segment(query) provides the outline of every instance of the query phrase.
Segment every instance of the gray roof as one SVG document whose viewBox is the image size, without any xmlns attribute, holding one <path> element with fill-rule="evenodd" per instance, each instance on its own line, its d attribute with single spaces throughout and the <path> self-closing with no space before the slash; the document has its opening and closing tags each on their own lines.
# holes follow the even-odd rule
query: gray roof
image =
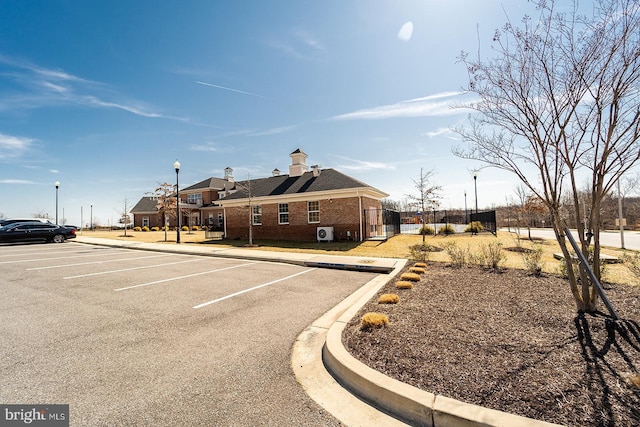
<svg viewBox="0 0 640 427">
<path fill-rule="evenodd" d="M 184 191 L 196 190 L 207 189 L 228 190 L 234 187 L 235 183 L 224 179 L 214 177 L 210 177 L 202 181 L 180 190 L 181 192 Z"/>
<path fill-rule="evenodd" d="M 358 188 L 370 188 L 370 186 L 333 169 L 322 169 L 319 175 L 315 178 L 312 171 L 306 172 L 301 176 L 293 177 L 286 175 L 275 176 L 247 181 L 238 182 L 236 188 L 238 191 L 225 197 L 220 201 L 247 198 L 249 193 L 246 187 L 250 185 L 252 197 L 259 197 L 283 195 L 289 195 L 305 193 Z"/>
<path fill-rule="evenodd" d="M 156 197 L 148 196 L 144 196 L 138 202 L 131 210 L 130 212 L 134 213 L 153 212 L 158 212 L 157 205 L 158 202 Z"/>
</svg>

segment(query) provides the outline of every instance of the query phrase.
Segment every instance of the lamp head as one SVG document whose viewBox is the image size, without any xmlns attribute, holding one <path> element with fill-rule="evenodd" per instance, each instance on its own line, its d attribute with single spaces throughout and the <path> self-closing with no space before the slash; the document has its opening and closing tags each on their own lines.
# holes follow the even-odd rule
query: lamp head
<svg viewBox="0 0 640 427">
<path fill-rule="evenodd" d="M 55 185 L 56 189 L 58 189 L 60 185 L 59 181 L 56 181 L 54 185 Z"/>
<path fill-rule="evenodd" d="M 177 159 L 176 161 L 173 165 L 174 169 L 175 169 L 176 173 L 178 173 L 180 169 L 180 165 L 181 166 L 179 161 Z"/>
</svg>

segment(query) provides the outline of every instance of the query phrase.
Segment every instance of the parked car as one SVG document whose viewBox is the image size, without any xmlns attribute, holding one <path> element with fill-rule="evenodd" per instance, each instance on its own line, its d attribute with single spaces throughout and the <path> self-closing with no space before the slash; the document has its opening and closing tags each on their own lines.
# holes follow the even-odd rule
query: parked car
<svg viewBox="0 0 640 427">
<path fill-rule="evenodd" d="M 11 242 L 45 241 L 50 242 L 61 243 L 68 239 L 76 238 L 76 230 L 71 228 L 60 226 L 53 224 L 35 221 L 29 222 L 17 222 L 0 227 L 0 242 L 6 243 Z"/>
<path fill-rule="evenodd" d="M 21 222 L 21 223 L 28 222 L 40 222 L 49 224 L 53 224 L 50 220 L 42 218 L 10 218 L 12 219 L 8 219 L 0 220 L 0 226 L 4 226 L 10 224 Z"/>
</svg>

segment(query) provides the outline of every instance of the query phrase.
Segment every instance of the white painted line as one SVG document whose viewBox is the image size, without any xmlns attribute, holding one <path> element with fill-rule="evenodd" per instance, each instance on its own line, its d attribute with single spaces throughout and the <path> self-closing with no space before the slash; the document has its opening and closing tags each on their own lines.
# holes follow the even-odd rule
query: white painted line
<svg viewBox="0 0 640 427">
<path fill-rule="evenodd" d="M 300 275 L 305 274 L 312 271 L 318 268 L 312 268 L 283 278 L 282 278 L 241 291 L 232 294 L 207 302 L 194 306 L 193 309 L 197 309 L 219 302 L 233 297 L 265 287 L 279 282 L 287 280 Z"/>
<path fill-rule="evenodd" d="M 49 269 L 69 267 L 80 266 L 85 265 L 100 264 L 114 262 L 136 260 L 152 258 L 165 257 L 171 256 L 173 254 L 161 254 L 163 255 L 158 255 L 138 257 L 121 259 L 106 260 L 100 261 L 95 261 L 79 263 L 70 264 L 66 264 L 51 266 L 38 267 L 30 268 L 26 269 L 26 271 L 31 271 Z"/>
<path fill-rule="evenodd" d="M 63 277 L 63 280 L 73 279 L 108 274 L 117 273 L 121 272 L 141 269 L 162 267 L 166 266 L 204 260 L 201 258 L 196 258 L 187 260 L 172 262 L 159 264 L 142 266 L 108 271 L 91 273 L 73 276 Z"/>
<path fill-rule="evenodd" d="M 120 291 L 143 287 L 161 283 L 178 280 L 213 273 L 233 269 L 240 267 L 256 264 L 256 262 L 251 262 L 249 263 L 241 264 L 229 267 L 213 270 L 182 276 L 150 282 L 142 284 L 121 288 L 115 289 L 115 291 Z"/>
<path fill-rule="evenodd" d="M 61 257 L 42 258 L 36 259 L 15 260 L 11 261 L 4 261 L 0 262 L 0 264 L 19 263 L 30 262 L 45 261 L 61 259 L 68 259 L 72 257 L 70 256 L 63 256 Z M 73 255 L 73 258 L 90 257 L 100 256 L 104 256 L 106 254 L 101 253 L 99 254 L 77 255 Z"/>
<path fill-rule="evenodd" d="M 3 254 L 0 254 L 0 258 L 23 256 L 43 255 L 50 254 L 55 251 L 44 251 L 39 252 L 29 251 L 23 251 L 23 252 Z M 59 254 L 62 253 L 86 253 L 88 250 L 78 250 L 77 248 L 69 249 L 62 249 L 62 248 L 54 252 Z M 103 248 L 105 249 L 100 249 L 101 251 L 108 250 L 113 252 L 113 249 L 109 248 Z"/>
</svg>

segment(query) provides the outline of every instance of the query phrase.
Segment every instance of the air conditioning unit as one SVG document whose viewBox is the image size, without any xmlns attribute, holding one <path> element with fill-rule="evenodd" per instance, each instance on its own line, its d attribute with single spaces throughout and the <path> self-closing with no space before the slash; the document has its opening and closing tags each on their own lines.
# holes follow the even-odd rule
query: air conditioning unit
<svg viewBox="0 0 640 427">
<path fill-rule="evenodd" d="M 317 239 L 320 243 L 320 241 L 325 241 L 329 242 L 334 240 L 334 227 L 317 227 Z"/>
</svg>

